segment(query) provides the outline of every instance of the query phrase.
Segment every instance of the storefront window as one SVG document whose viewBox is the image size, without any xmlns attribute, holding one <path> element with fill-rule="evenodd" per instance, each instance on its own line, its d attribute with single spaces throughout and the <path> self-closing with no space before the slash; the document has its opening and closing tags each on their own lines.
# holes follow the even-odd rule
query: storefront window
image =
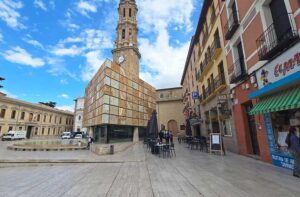
<svg viewBox="0 0 300 197">
<path fill-rule="evenodd" d="M 271 116 L 270 114 L 273 129 L 274 143 L 274 147 L 275 151 L 286 154 L 289 154 L 289 151 L 287 149 L 287 145 L 285 142 L 290 127 L 293 126 L 298 127 L 298 133 L 299 131 L 300 122 L 299 119 L 295 117 L 295 114 L 300 112 L 297 112 L 297 110 L 286 110 L 288 111 L 283 111 L 271 113 Z"/>
<path fill-rule="evenodd" d="M 109 139 L 109 143 L 127 142 L 132 141 L 133 137 L 133 127 L 127 126 L 122 126 L 110 125 L 108 131 Z"/>
</svg>

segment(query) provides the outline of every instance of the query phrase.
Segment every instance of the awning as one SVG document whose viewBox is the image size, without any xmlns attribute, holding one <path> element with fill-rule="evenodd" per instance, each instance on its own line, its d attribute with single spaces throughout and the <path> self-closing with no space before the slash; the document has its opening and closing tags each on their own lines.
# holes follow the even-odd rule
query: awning
<svg viewBox="0 0 300 197">
<path fill-rule="evenodd" d="M 263 113 L 268 113 L 278 111 L 288 110 L 291 109 L 300 108 L 300 87 L 296 87 L 294 88 L 279 92 L 275 94 L 261 98 L 258 104 L 257 103 L 249 113 L 251 115 Z"/>
</svg>

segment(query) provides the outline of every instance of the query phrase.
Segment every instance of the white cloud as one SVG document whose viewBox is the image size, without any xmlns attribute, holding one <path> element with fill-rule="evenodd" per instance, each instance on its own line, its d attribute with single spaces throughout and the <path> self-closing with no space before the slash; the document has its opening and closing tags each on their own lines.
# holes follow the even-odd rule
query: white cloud
<svg viewBox="0 0 300 197">
<path fill-rule="evenodd" d="M 17 98 L 18 96 L 14 94 L 13 94 L 5 89 L 1 89 L 3 90 L 0 89 L 0 92 L 1 92 L 7 95 L 8 97 L 13 98 Z"/>
<path fill-rule="evenodd" d="M 51 66 L 49 67 L 51 68 L 46 71 L 55 76 L 66 75 L 74 79 L 77 79 L 75 74 L 70 71 L 65 64 L 64 60 L 60 58 L 47 58 L 47 63 Z"/>
<path fill-rule="evenodd" d="M 194 9 L 193 0 L 170 0 L 166 3 L 164 3 L 160 0 L 139 0 L 139 15 L 141 20 L 139 26 L 146 31 L 152 31 L 153 29 L 157 31 L 161 28 L 167 28 L 170 24 L 183 25 L 186 27 L 186 30 L 191 31 L 191 26 L 192 24 L 190 18 L 191 18 L 193 9 Z"/>
<path fill-rule="evenodd" d="M 72 47 L 67 48 L 61 45 L 58 45 L 58 47 L 54 48 L 52 52 L 54 54 L 58 56 L 75 56 L 79 55 L 82 51 L 83 50 L 79 48 L 75 45 L 70 46 Z"/>
<path fill-rule="evenodd" d="M 74 31 L 79 29 L 80 27 L 80 26 L 72 23 L 68 23 L 67 25 L 68 31 Z"/>
<path fill-rule="evenodd" d="M 25 37 L 27 38 L 25 38 L 22 40 L 29 44 L 33 46 L 37 47 L 41 49 L 44 49 L 44 47 L 39 41 L 29 38 Z"/>
<path fill-rule="evenodd" d="M 57 96 L 60 98 L 68 99 L 69 97 L 69 95 L 64 93 L 61 94 Z"/>
<path fill-rule="evenodd" d="M 12 50 L 8 50 L 1 54 L 5 59 L 11 62 L 19 64 L 27 65 L 33 67 L 40 67 L 44 65 L 45 63 L 43 59 L 39 58 L 33 58 L 31 54 L 30 54 L 25 50 L 17 46 L 16 48 L 15 46 Z"/>
<path fill-rule="evenodd" d="M 90 12 L 95 13 L 97 12 L 97 7 L 93 4 L 91 2 L 85 1 L 80 1 L 79 3 L 78 1 L 77 8 L 78 12 L 85 16 L 89 17 L 88 13 Z"/>
<path fill-rule="evenodd" d="M 144 67 L 143 71 L 140 74 L 141 78 L 155 86 L 157 88 L 164 88 L 168 87 L 179 86 L 182 73 L 189 45 L 189 41 L 183 43 L 179 42 L 175 43 L 179 46 L 171 46 L 170 41 L 172 39 L 170 35 L 169 29 L 176 29 L 177 31 L 190 32 L 192 29 L 192 25 L 191 18 L 194 7 L 194 0 L 168 0 L 168 3 L 164 3 L 160 0 L 139 0 L 139 27 L 147 34 L 152 35 L 151 40 L 148 38 L 144 38 L 140 39 L 140 45 L 139 47 L 142 55 L 142 59 L 141 63 Z M 156 35 L 155 40 L 153 43 L 153 35 Z"/>
<path fill-rule="evenodd" d="M 97 50 L 99 51 L 91 51 L 89 52 L 85 55 L 87 63 L 85 67 L 83 68 L 81 76 L 83 81 L 87 81 L 91 79 L 98 70 L 104 61 L 105 60 L 102 56 L 102 55 L 101 51 Z"/>
<path fill-rule="evenodd" d="M 74 105 L 64 105 L 62 106 L 58 106 L 55 108 L 66 111 L 74 112 Z"/>
<path fill-rule="evenodd" d="M 146 39 L 141 39 L 140 43 L 140 50 L 143 55 L 142 62 L 143 65 L 146 65 L 146 70 L 140 73 L 141 78 L 155 86 L 157 88 L 163 88 L 175 86 L 179 86 L 180 81 L 185 61 L 189 46 L 189 43 L 185 43 L 180 46 L 175 48 L 169 45 L 169 36 L 165 29 L 165 31 L 160 31 L 157 40 L 153 43 Z"/>
<path fill-rule="evenodd" d="M 4 21 L 9 27 L 17 29 L 18 28 L 22 29 L 26 27 L 19 21 L 19 20 L 21 16 L 19 12 L 17 10 L 21 9 L 23 6 L 22 2 L 21 1 L 9 0 L 1 0 L 0 3 L 0 19 Z"/>
<path fill-rule="evenodd" d="M 61 78 L 60 83 L 65 85 L 69 84 L 68 80 L 66 79 L 62 79 Z"/>
<path fill-rule="evenodd" d="M 45 11 L 47 11 L 47 7 L 46 6 L 42 0 L 34 0 L 34 6 L 37 8 L 39 8 Z"/>
</svg>

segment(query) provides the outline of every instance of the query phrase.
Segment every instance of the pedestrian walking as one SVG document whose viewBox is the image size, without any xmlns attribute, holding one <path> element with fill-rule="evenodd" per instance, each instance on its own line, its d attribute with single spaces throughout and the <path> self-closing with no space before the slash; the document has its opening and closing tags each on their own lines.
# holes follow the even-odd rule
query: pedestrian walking
<svg viewBox="0 0 300 197">
<path fill-rule="evenodd" d="M 291 152 L 294 157 L 294 165 L 293 176 L 300 178 L 300 140 L 298 136 L 296 134 L 296 128 L 294 127 L 290 127 L 288 135 L 287 134 L 286 142 L 288 146 L 288 148 Z"/>
<path fill-rule="evenodd" d="M 87 149 L 89 150 L 90 149 L 90 145 L 92 142 L 92 138 L 90 136 L 88 139 Z"/>
</svg>

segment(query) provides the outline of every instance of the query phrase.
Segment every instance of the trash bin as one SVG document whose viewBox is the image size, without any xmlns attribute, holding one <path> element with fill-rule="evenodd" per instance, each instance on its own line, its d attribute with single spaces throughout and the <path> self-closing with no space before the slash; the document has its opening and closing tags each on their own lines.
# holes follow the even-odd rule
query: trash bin
<svg viewBox="0 0 300 197">
<path fill-rule="evenodd" d="M 114 154 L 114 145 L 110 145 L 110 154 Z"/>
</svg>

